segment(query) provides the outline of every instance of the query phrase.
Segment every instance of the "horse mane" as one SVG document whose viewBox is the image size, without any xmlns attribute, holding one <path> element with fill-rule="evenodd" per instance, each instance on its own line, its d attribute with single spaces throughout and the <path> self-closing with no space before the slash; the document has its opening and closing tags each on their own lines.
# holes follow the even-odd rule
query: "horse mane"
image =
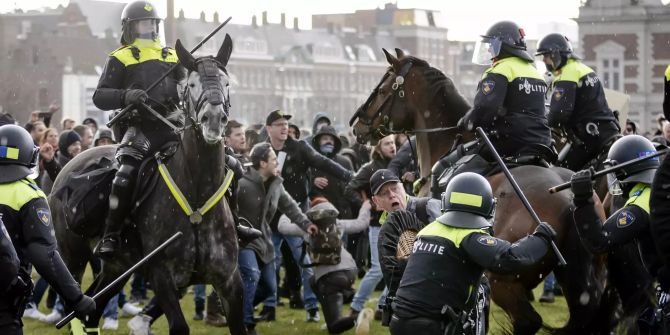
<svg viewBox="0 0 670 335">
<path fill-rule="evenodd" d="M 432 103 L 439 106 L 449 106 L 449 110 L 456 111 L 463 114 L 457 116 L 460 117 L 470 108 L 470 105 L 456 87 L 451 79 L 440 70 L 432 66 L 425 60 L 412 56 L 406 55 L 400 59 L 401 66 L 410 61 L 412 62 L 414 67 L 421 68 L 423 76 L 428 83 L 429 95 Z"/>
</svg>

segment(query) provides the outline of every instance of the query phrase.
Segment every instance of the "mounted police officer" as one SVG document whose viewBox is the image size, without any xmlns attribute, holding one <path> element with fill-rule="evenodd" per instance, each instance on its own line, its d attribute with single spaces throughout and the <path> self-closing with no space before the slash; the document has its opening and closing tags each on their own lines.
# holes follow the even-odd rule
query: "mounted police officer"
<svg viewBox="0 0 670 335">
<path fill-rule="evenodd" d="M 573 201 L 576 207 L 574 214 L 575 225 L 584 246 L 593 253 L 608 253 L 608 275 L 618 292 L 626 315 L 633 313 L 639 314 L 638 326 L 641 334 L 647 334 L 653 328 L 654 312 L 653 303 L 649 297 L 653 292 L 651 285 L 659 270 L 660 260 L 654 242 L 656 238 L 650 229 L 650 198 L 652 181 L 659 166 L 659 158 L 651 158 L 608 175 L 609 192 L 613 195 L 621 195 L 625 200 L 624 206 L 602 223 L 593 204 L 593 192 L 592 169 L 576 172 L 571 179 L 571 189 L 574 195 Z M 627 135 L 615 142 L 611 147 L 608 154 L 608 161 L 614 165 L 651 154 L 656 152 L 654 145 L 645 137 L 637 135 Z M 618 252 L 635 240 L 637 244 L 634 255 L 624 252 Z"/>
<path fill-rule="evenodd" d="M 89 297 L 84 295 L 63 262 L 58 252 L 50 212 L 45 195 L 30 177 L 37 163 L 38 151 L 29 133 L 24 129 L 15 125 L 0 126 L 0 225 L 2 229 L 0 238 L 1 274 L 3 286 L 0 292 L 0 334 L 22 334 L 22 325 L 21 318 L 26 302 L 32 291 L 31 273 L 33 264 L 40 275 L 56 290 L 68 307 L 74 310 L 77 316 L 81 318 L 95 310 L 95 301 Z M 15 253 L 8 249 L 13 246 Z"/>
<path fill-rule="evenodd" d="M 547 68 L 554 76 L 548 120 L 549 126 L 565 131 L 572 143 L 565 159 L 561 162 L 561 166 L 576 171 L 584 168 L 586 164 L 595 159 L 602 153 L 606 152 L 619 135 L 620 128 L 614 115 L 608 106 L 602 85 L 596 73 L 589 67 L 580 62 L 579 58 L 574 53 L 571 45 L 566 37 L 560 34 L 554 33 L 546 36 L 540 41 L 536 56 L 542 56 Z"/>
<path fill-rule="evenodd" d="M 501 273 L 516 273 L 537 262 L 545 255 L 555 234 L 551 226 L 546 223 L 540 224 L 534 233 L 512 244 L 506 241 L 491 236 L 494 212 L 496 202 L 488 181 L 482 176 L 469 172 L 465 172 L 453 178 L 442 197 L 443 215 L 420 231 L 415 242 L 393 304 L 394 313 L 390 326 L 391 334 L 458 334 L 462 332 L 461 323 L 464 313 L 468 309 L 467 302 L 471 300 L 471 288 L 476 286 L 485 270 Z"/>
</svg>

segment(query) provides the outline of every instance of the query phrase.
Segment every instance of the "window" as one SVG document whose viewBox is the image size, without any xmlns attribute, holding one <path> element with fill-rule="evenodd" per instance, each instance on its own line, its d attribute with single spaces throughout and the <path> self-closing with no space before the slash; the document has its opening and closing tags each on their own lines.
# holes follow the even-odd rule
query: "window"
<svg viewBox="0 0 670 335">
<path fill-rule="evenodd" d="M 599 74 L 602 80 L 604 87 L 614 90 L 621 91 L 623 90 L 623 65 L 625 47 L 611 40 L 609 40 L 593 48 L 596 54 L 596 66 L 599 70 Z"/>
</svg>

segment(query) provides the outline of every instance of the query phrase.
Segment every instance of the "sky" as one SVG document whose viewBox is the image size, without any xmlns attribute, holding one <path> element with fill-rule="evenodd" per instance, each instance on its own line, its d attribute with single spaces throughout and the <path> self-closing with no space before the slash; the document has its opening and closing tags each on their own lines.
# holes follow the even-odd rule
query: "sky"
<svg viewBox="0 0 670 335">
<path fill-rule="evenodd" d="M 278 23 L 282 12 L 286 13 L 288 25 L 293 21 L 293 17 L 298 17 L 300 27 L 308 30 L 311 26 L 311 14 L 343 13 L 352 12 L 358 9 L 372 9 L 378 7 L 383 7 L 384 3 L 395 1 L 400 8 L 416 8 L 437 10 L 441 12 L 443 26 L 449 29 L 448 38 L 452 40 L 474 40 L 486 31 L 489 26 L 500 20 L 512 20 L 518 23 L 526 32 L 529 39 L 537 39 L 548 32 L 547 23 L 556 22 L 560 27 L 576 31 L 577 24 L 570 19 L 577 17 L 581 0 L 459 0 L 307 0 L 251 0 L 241 1 L 219 0 L 175 0 L 175 12 L 183 7 L 186 17 L 199 17 L 200 11 L 205 11 L 209 21 L 214 11 L 218 11 L 222 20 L 232 15 L 232 23 L 250 24 L 252 15 L 261 16 L 262 11 L 267 11 L 269 21 Z M 66 5 L 70 0 L 0 0 L 0 13 L 12 11 L 16 8 L 29 9 L 36 9 L 44 7 L 54 7 L 60 4 Z M 154 5 L 164 11 L 166 0 L 153 0 Z M 118 2 L 129 2 L 126 0 L 112 0 Z M 670 0 L 662 0 L 665 4 Z M 569 32 L 564 33 L 570 37 Z"/>
</svg>

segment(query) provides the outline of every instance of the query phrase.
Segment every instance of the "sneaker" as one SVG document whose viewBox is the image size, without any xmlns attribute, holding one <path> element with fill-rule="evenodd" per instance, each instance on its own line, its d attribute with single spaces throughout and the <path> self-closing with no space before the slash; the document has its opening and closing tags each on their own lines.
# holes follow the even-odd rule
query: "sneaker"
<svg viewBox="0 0 670 335">
<path fill-rule="evenodd" d="M 270 307 L 264 306 L 259 315 L 260 316 L 254 317 L 254 321 L 257 322 L 271 322 L 276 320 L 276 314 L 275 307 Z"/>
<path fill-rule="evenodd" d="M 151 317 L 143 314 L 138 314 L 128 321 L 127 325 L 129 329 L 130 335 L 150 335 L 150 323 L 152 319 Z"/>
<path fill-rule="evenodd" d="M 318 323 L 320 320 L 319 312 L 318 308 L 312 308 L 314 309 L 309 309 L 307 312 L 307 316 L 306 321 L 309 322 L 313 322 Z"/>
<path fill-rule="evenodd" d="M 117 330 L 118 328 L 118 320 L 114 318 L 110 318 L 106 317 L 105 319 L 104 317 L 104 322 L 102 328 L 104 330 Z"/>
<path fill-rule="evenodd" d="M 217 327 L 223 327 L 227 326 L 227 321 L 226 317 L 219 313 L 213 314 L 215 313 L 208 313 L 205 318 L 205 323 L 212 326 Z"/>
<path fill-rule="evenodd" d="M 370 331 L 370 323 L 374 317 L 374 311 L 370 308 L 364 308 L 359 314 L 356 323 L 355 335 L 368 335 Z"/>
<path fill-rule="evenodd" d="M 128 302 L 127 302 L 122 306 L 120 314 L 121 317 L 132 317 L 138 315 L 142 310 L 142 309 Z"/>
<path fill-rule="evenodd" d="M 40 320 L 46 317 L 46 315 L 42 313 L 36 308 L 34 304 L 30 303 L 24 311 L 23 316 L 23 318 L 29 318 L 33 319 Z"/>
<path fill-rule="evenodd" d="M 63 317 L 63 315 L 61 313 L 54 309 L 51 313 L 47 315 L 43 318 L 40 321 L 51 324 L 54 324 L 61 320 Z"/>
<path fill-rule="evenodd" d="M 202 321 L 204 318 L 204 314 L 201 312 L 196 312 L 193 317 L 193 320 L 198 321 Z"/>
<path fill-rule="evenodd" d="M 555 295 L 553 291 L 547 291 L 546 293 L 545 291 L 539 299 L 539 302 L 544 303 L 554 303 L 555 301 Z"/>
</svg>

